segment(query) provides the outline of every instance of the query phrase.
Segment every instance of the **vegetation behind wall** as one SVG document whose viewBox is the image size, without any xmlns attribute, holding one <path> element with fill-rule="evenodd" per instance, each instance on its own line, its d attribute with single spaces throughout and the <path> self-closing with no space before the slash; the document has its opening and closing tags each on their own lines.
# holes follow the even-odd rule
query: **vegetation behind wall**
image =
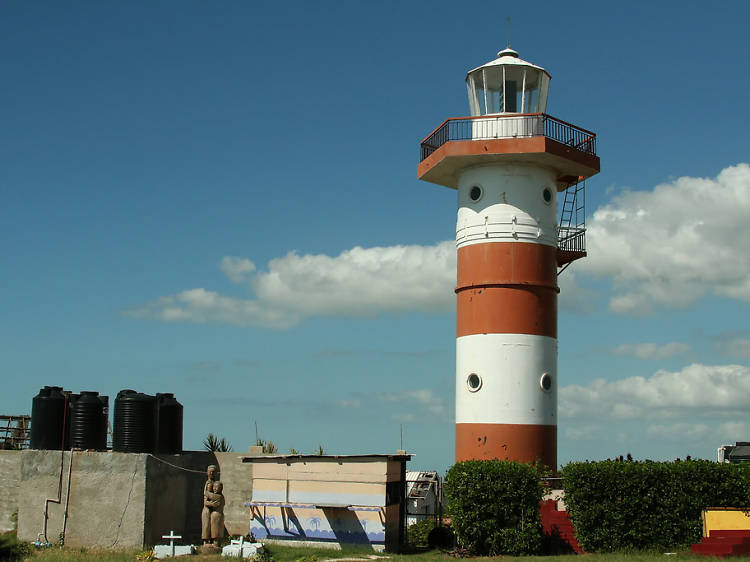
<svg viewBox="0 0 750 562">
<path fill-rule="evenodd" d="M 702 534 L 701 510 L 708 507 L 750 507 L 750 469 L 738 464 L 723 464 L 702 460 L 664 462 L 608 461 L 570 463 L 562 469 L 566 505 L 576 531 L 577 539 L 583 548 L 588 552 L 681 547 L 697 542 Z"/>
<path fill-rule="evenodd" d="M 539 515 L 539 503 L 543 494 L 538 471 L 531 465 L 510 461 L 487 461 L 466 461 L 455 464 L 446 474 L 445 485 L 448 507 L 452 520 L 452 526 L 458 545 L 477 555 L 496 555 L 503 554 L 518 555 L 539 553 L 542 545 L 542 536 Z"/>
</svg>

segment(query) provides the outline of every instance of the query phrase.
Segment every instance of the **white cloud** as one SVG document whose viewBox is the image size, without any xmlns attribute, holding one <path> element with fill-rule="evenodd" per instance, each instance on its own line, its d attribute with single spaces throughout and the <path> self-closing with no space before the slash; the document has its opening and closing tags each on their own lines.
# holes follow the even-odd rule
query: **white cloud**
<svg viewBox="0 0 750 562">
<path fill-rule="evenodd" d="M 188 321 L 200 323 L 209 322 L 226 323 L 240 326 L 253 325 L 260 325 L 276 328 L 287 328 L 299 322 L 299 316 L 291 312 L 262 306 L 257 300 L 246 300 L 225 296 L 199 287 L 170 296 L 164 297 L 124 312 L 128 315 L 135 317 L 151 317 L 167 322 L 181 322 Z"/>
<path fill-rule="evenodd" d="M 564 435 L 566 439 L 573 440 L 588 440 L 597 435 L 601 432 L 601 427 L 597 425 L 580 425 L 578 424 L 573 426 L 569 425 L 564 426 Z"/>
<path fill-rule="evenodd" d="M 221 294 L 200 287 L 160 298 L 125 311 L 129 316 L 154 318 L 167 322 L 214 322 L 245 326 L 261 326 L 275 328 L 288 328 L 311 316 L 360 317 L 385 312 L 450 312 L 455 309 L 456 257 L 455 242 L 446 241 L 430 246 L 417 245 L 364 248 L 358 246 L 335 255 L 292 253 L 270 260 L 265 271 L 258 271 L 250 259 L 225 256 L 218 265 L 231 281 L 245 284 L 254 294 L 254 298 L 245 299 Z M 560 279 L 561 290 L 560 305 L 561 309 L 582 313 L 591 312 L 593 293 L 576 285 L 572 272 L 567 271 Z"/>
<path fill-rule="evenodd" d="M 731 415 L 744 415 L 750 395 L 750 368 L 742 365 L 709 366 L 700 364 L 692 364 L 677 372 L 660 370 L 648 378 L 640 376 L 611 381 L 598 379 L 586 385 L 570 385 L 560 389 L 560 413 L 562 417 L 597 418 L 603 420 L 618 419 L 625 420 L 671 418 L 693 415 L 725 417 Z"/>
<path fill-rule="evenodd" d="M 447 410 L 444 398 L 438 395 L 432 389 L 420 389 L 416 390 L 409 390 L 386 393 L 381 393 L 374 395 L 377 399 L 387 402 L 394 402 L 402 404 L 411 404 L 417 408 L 435 416 L 444 416 L 447 412 Z"/>
<path fill-rule="evenodd" d="M 397 422 L 402 423 L 413 422 L 417 420 L 417 416 L 412 413 L 399 413 L 391 415 L 391 420 Z"/>
<path fill-rule="evenodd" d="M 200 287 L 158 299 L 126 311 L 130 316 L 155 318 L 167 322 L 215 322 L 246 326 L 251 325 L 275 328 L 288 328 L 311 316 L 342 316 L 351 317 L 373 315 L 382 312 L 445 312 L 453 309 L 456 259 L 454 242 L 448 241 L 431 246 L 400 246 L 365 248 L 355 247 L 335 256 L 290 253 L 270 261 L 266 271 L 256 272 L 254 262 L 244 258 L 226 257 L 221 260 L 220 269 L 234 282 L 247 282 L 256 298 L 246 299 L 223 295 Z"/>
<path fill-rule="evenodd" d="M 678 342 L 671 342 L 664 344 L 649 343 L 631 344 L 622 344 L 612 349 L 611 352 L 616 355 L 631 356 L 641 359 L 665 359 L 686 353 L 690 350 L 690 346 L 686 344 Z"/>
<path fill-rule="evenodd" d="M 362 316 L 382 311 L 403 312 L 416 310 L 428 312 L 451 310 L 454 305 L 453 288 L 455 284 L 455 243 L 448 241 L 432 246 L 400 246 L 365 248 L 355 247 L 334 257 L 323 255 L 300 255 L 293 252 L 269 262 L 268 271 L 258 274 L 251 283 L 259 301 L 275 307 L 297 311 L 304 316 L 323 315 Z"/>
<path fill-rule="evenodd" d="M 373 407 L 382 410 L 386 405 L 390 408 L 395 408 L 399 410 L 390 414 L 390 418 L 395 421 L 414 421 L 418 419 L 424 419 L 426 416 L 444 418 L 449 414 L 445 399 L 430 389 L 416 389 L 390 392 L 370 393 L 363 393 L 357 398 L 336 401 L 336 405 L 343 408 L 360 409 L 364 407 Z"/>
<path fill-rule="evenodd" d="M 726 355 L 739 358 L 750 358 L 750 337 L 740 336 L 732 336 L 722 335 L 717 337 L 715 344 L 717 351 Z"/>
<path fill-rule="evenodd" d="M 615 197 L 611 203 L 596 210 L 588 224 L 587 238 L 589 258 L 582 263 L 579 270 L 598 276 L 611 277 L 616 293 L 610 300 L 609 309 L 615 313 L 638 314 L 650 312 L 655 305 L 685 307 L 707 293 L 713 293 L 750 302 L 750 260 L 746 259 L 747 249 L 747 218 L 750 214 L 750 166 L 745 163 L 723 169 L 715 179 L 684 177 L 656 186 L 652 191 L 627 191 Z"/>
<path fill-rule="evenodd" d="M 589 289 L 582 287 L 576 283 L 576 276 L 569 268 L 558 277 L 558 283 L 560 290 L 558 302 L 558 307 L 561 311 L 565 311 L 580 314 L 588 314 L 595 311 L 597 304 L 597 294 Z"/>
<path fill-rule="evenodd" d="M 654 437 L 679 440 L 687 439 L 702 439 L 712 434 L 713 432 L 710 426 L 702 423 L 677 423 L 665 425 L 657 424 L 649 426 L 646 433 L 650 437 Z"/>
<path fill-rule="evenodd" d="M 226 256 L 222 258 L 219 266 L 222 272 L 229 277 L 232 282 L 236 283 L 240 283 L 248 280 L 250 275 L 256 268 L 254 263 L 248 259 L 238 257 Z"/>
<path fill-rule="evenodd" d="M 746 423 L 739 421 L 729 421 L 731 422 L 726 422 L 719 425 L 719 433 L 724 442 L 730 441 L 734 442 L 739 441 L 746 440 L 748 436 L 748 427 Z"/>
</svg>

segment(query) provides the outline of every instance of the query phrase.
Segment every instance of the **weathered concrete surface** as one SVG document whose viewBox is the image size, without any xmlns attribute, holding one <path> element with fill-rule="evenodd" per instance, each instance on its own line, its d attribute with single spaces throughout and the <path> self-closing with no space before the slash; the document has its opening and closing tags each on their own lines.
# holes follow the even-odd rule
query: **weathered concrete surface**
<svg viewBox="0 0 750 562">
<path fill-rule="evenodd" d="M 177 455 L 162 455 L 152 456 L 148 458 L 146 509 L 147 517 L 145 523 L 145 544 L 151 545 L 165 542 L 161 537 L 173 530 L 187 541 L 199 544 L 201 525 L 200 517 L 203 499 L 203 486 L 206 480 L 205 467 L 210 464 L 217 464 L 214 455 L 207 452 L 196 452 Z"/>
<path fill-rule="evenodd" d="M 21 451 L 15 450 L 0 450 L 0 533 L 10 531 L 15 528 L 13 517 L 18 508 L 18 495 L 20 484 L 20 474 Z"/>
<path fill-rule="evenodd" d="M 57 544 L 63 532 L 66 545 L 75 547 L 136 548 L 163 542 L 161 537 L 173 530 L 187 541 L 199 542 L 200 535 L 203 486 L 206 478 L 205 469 L 210 464 L 218 465 L 226 499 L 225 524 L 229 534 L 243 535 L 249 532 L 250 510 L 243 505 L 249 499 L 252 486 L 252 467 L 241 462 L 241 456 L 236 453 L 187 452 L 180 455 L 157 455 L 102 452 L 69 452 L 26 450 L 22 451 L 2 451 L 0 458 L 0 514 L 11 527 L 10 515 L 18 508 L 18 533 L 21 540 L 32 541 L 45 532 L 46 518 L 46 539 Z M 68 517 L 64 518 L 66 501 L 68 505 Z"/>
<path fill-rule="evenodd" d="M 229 534 L 243 536 L 249 534 L 250 528 L 251 510 L 243 505 L 252 498 L 253 464 L 242 462 L 242 455 L 232 452 L 230 453 L 215 453 L 220 472 L 219 476 L 224 485 L 224 493 L 226 502 L 224 510 L 225 526 Z"/>
<path fill-rule="evenodd" d="M 226 531 L 230 535 L 247 535 L 250 527 L 250 509 L 243 505 L 250 497 L 252 486 L 252 466 L 241 462 L 241 456 L 236 453 L 187 452 L 180 455 L 158 455 L 148 459 L 146 545 L 161 542 L 161 536 L 173 530 L 197 543 L 200 538 L 201 526 L 201 512 L 203 504 L 203 487 L 206 480 L 205 468 L 212 463 L 220 468 L 218 476 L 224 485 L 225 506 L 224 510 Z"/>
<path fill-rule="evenodd" d="M 46 539 L 56 544 L 64 533 L 65 545 L 77 547 L 134 548 L 144 545 L 146 455 L 94 452 L 65 452 L 64 457 L 57 451 L 22 450 L 21 465 L 21 479 L 18 524 L 18 535 L 20 540 L 31 541 L 44 534 L 46 518 Z M 66 504 L 68 516 L 64 516 Z M 62 473 L 62 486 L 59 480 Z M 46 502 L 47 497 L 54 501 Z"/>
</svg>

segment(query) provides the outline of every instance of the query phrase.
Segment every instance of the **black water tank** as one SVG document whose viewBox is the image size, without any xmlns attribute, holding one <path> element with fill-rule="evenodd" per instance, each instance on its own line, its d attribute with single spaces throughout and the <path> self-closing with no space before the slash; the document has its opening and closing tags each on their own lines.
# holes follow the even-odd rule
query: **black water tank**
<svg viewBox="0 0 750 562">
<path fill-rule="evenodd" d="M 35 449 L 60 450 L 64 447 L 68 448 L 67 437 L 67 429 L 69 420 L 66 415 L 67 401 L 62 387 L 52 386 L 45 386 L 32 401 L 32 414 L 30 438 L 30 448 Z"/>
<path fill-rule="evenodd" d="M 183 410 L 183 406 L 177 401 L 172 393 L 156 393 L 156 414 L 157 436 L 155 450 L 157 453 L 168 454 L 180 454 L 182 450 Z"/>
<path fill-rule="evenodd" d="M 69 411 L 70 418 L 69 439 L 69 448 L 88 450 L 106 450 L 108 407 L 108 396 L 99 396 L 98 392 L 84 391 L 77 395 L 71 395 Z"/>
<path fill-rule="evenodd" d="M 115 400 L 114 409 L 113 438 L 112 447 L 113 451 L 136 453 L 153 453 L 155 448 L 156 418 L 155 397 L 127 389 L 119 392 Z"/>
</svg>

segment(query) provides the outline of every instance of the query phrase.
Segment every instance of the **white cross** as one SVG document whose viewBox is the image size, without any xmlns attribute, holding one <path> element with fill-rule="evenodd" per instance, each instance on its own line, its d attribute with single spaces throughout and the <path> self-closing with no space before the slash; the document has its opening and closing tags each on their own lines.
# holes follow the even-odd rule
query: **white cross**
<svg viewBox="0 0 750 562">
<path fill-rule="evenodd" d="M 180 539 L 183 537 L 181 536 L 174 535 L 174 531 L 172 530 L 171 530 L 169 535 L 165 535 L 161 537 L 170 540 L 171 556 L 174 557 L 175 555 L 175 548 L 174 539 Z"/>
</svg>

